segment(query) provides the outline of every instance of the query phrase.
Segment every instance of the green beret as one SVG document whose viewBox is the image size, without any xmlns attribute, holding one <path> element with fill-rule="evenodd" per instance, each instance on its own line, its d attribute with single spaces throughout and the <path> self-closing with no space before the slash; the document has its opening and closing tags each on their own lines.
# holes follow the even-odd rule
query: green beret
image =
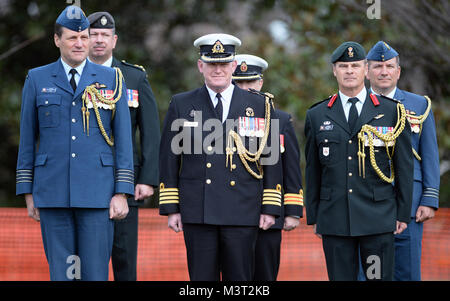
<svg viewBox="0 0 450 301">
<path fill-rule="evenodd" d="M 332 54 L 331 59 L 331 63 L 334 63 L 338 61 L 344 62 L 348 62 L 364 60 L 366 57 L 365 51 L 363 47 L 363 46 L 356 42 L 350 41 L 348 41 L 343 43 L 338 47 L 336 49 Z"/>
<path fill-rule="evenodd" d="M 115 28 L 115 23 L 114 19 L 110 13 L 106 12 L 96 12 L 88 16 L 88 19 L 90 23 L 90 28 L 104 28 L 111 29 Z"/>
</svg>

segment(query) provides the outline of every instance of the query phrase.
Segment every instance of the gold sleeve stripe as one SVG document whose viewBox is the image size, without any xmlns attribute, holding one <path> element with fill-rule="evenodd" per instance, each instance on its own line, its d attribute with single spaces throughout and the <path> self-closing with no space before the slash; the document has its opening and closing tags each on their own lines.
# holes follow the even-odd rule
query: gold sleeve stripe
<svg viewBox="0 0 450 301">
<path fill-rule="evenodd" d="M 263 193 L 263 197 L 276 197 L 281 199 L 281 194 L 269 193 Z"/>
<path fill-rule="evenodd" d="M 178 188 L 164 188 L 160 190 L 160 194 L 162 192 L 167 192 L 174 191 L 178 192 Z"/>
<path fill-rule="evenodd" d="M 263 190 L 265 194 L 266 192 L 270 193 L 274 193 L 281 194 L 281 191 L 279 191 L 275 189 L 265 189 Z"/>
<path fill-rule="evenodd" d="M 275 201 L 281 204 L 281 199 L 277 198 L 267 197 L 263 197 L 263 202 L 266 201 Z"/>
<path fill-rule="evenodd" d="M 176 200 L 172 200 L 174 201 L 160 201 L 159 203 L 160 205 L 169 204 L 177 204 L 180 202 Z"/>
<path fill-rule="evenodd" d="M 158 199 L 163 200 L 179 200 L 179 197 L 177 196 L 160 196 L 160 198 Z"/>
<path fill-rule="evenodd" d="M 280 206 L 281 208 L 281 203 L 278 202 L 264 201 L 263 200 L 262 205 L 273 205 Z"/>
</svg>

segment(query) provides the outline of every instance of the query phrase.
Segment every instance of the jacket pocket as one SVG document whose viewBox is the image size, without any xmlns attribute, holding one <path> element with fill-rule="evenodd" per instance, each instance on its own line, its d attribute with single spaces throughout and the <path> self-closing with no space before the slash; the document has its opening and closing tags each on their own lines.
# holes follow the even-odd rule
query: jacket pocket
<svg viewBox="0 0 450 301">
<path fill-rule="evenodd" d="M 112 154 L 110 153 L 101 153 L 100 156 L 101 162 L 103 166 L 114 166 L 114 159 Z"/>
<path fill-rule="evenodd" d="M 37 154 L 35 158 L 34 165 L 35 167 L 40 166 L 44 166 L 47 160 L 47 154 Z"/>
<path fill-rule="evenodd" d="M 339 162 L 340 150 L 340 145 L 341 143 L 339 133 L 335 133 L 326 131 L 318 133 L 316 137 L 316 141 L 319 151 L 319 155 L 320 161 L 322 165 L 330 165 Z"/>
<path fill-rule="evenodd" d="M 41 95 L 37 96 L 36 103 L 38 111 L 38 118 L 40 127 L 55 127 L 59 126 L 60 122 L 61 114 L 61 95 L 54 94 L 56 95 Z"/>
<path fill-rule="evenodd" d="M 395 199 L 396 196 L 394 188 L 392 185 L 384 185 L 386 186 L 379 187 L 375 187 L 373 190 L 373 200 L 376 201 L 381 201 L 391 199 Z"/>
<path fill-rule="evenodd" d="M 320 200 L 329 200 L 331 196 L 331 189 L 326 187 L 321 187 L 320 192 Z"/>
</svg>

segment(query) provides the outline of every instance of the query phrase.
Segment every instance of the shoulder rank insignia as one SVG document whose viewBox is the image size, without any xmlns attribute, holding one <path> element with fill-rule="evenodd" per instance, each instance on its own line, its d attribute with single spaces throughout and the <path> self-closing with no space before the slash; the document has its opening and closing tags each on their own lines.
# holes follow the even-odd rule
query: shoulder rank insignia
<svg viewBox="0 0 450 301">
<path fill-rule="evenodd" d="M 337 98 L 338 94 L 333 94 L 335 95 L 331 96 L 331 98 L 327 105 L 330 109 L 332 107 L 334 103 Z"/>
<path fill-rule="evenodd" d="M 378 99 L 375 94 L 371 93 L 369 94 L 371 95 L 369 95 L 371 99 L 373 104 L 375 105 L 373 106 L 378 106 L 380 104 Z"/>
</svg>

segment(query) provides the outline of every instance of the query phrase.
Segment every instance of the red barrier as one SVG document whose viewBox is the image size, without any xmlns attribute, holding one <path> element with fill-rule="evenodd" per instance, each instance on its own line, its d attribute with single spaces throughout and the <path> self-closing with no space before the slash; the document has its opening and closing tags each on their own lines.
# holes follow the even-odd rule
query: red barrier
<svg viewBox="0 0 450 301">
<path fill-rule="evenodd" d="M 26 208 L 0 208 L 0 280 L 49 280 L 48 267 L 43 247 L 39 224 L 27 216 Z M 159 216 L 157 209 L 140 209 L 139 214 L 138 271 L 137 280 L 180 281 L 189 280 L 187 269 L 184 241 L 182 233 L 175 233 L 167 227 L 167 218 Z M 311 227 L 305 225 L 305 219 L 301 219 L 301 225 L 295 230 L 290 232 L 283 232 L 280 270 L 278 280 L 300 281 L 305 280 L 327 280 L 325 261 L 322 249 L 321 240 L 314 235 Z M 442 208 L 437 211 L 435 219 L 425 222 L 422 258 L 422 280 L 450 280 L 450 208 Z M 112 272 L 109 279 L 112 280 Z"/>
</svg>

